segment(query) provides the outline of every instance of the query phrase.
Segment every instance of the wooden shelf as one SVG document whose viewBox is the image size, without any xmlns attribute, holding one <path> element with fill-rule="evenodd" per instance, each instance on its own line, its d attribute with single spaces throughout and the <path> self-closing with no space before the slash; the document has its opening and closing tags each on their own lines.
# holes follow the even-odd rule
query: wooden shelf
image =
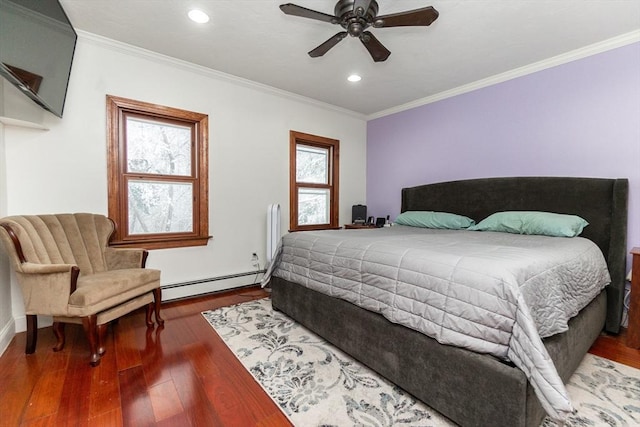
<svg viewBox="0 0 640 427">
<path fill-rule="evenodd" d="M 376 227 L 375 225 L 365 224 L 345 224 L 344 227 L 346 229 L 375 229 Z"/>
<path fill-rule="evenodd" d="M 42 130 L 48 131 L 48 128 L 40 124 L 24 120 L 16 119 L 4 116 L 0 116 L 0 122 L 7 126 L 21 127 L 26 128 Z"/>
</svg>

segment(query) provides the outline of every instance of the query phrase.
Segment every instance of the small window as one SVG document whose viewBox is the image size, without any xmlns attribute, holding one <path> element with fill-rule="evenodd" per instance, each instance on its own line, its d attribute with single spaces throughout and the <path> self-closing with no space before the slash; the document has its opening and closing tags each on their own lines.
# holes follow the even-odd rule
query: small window
<svg viewBox="0 0 640 427">
<path fill-rule="evenodd" d="M 290 140 L 290 229 L 294 231 L 338 228 L 338 175 L 339 141 L 332 139 L 291 131 Z"/>
<path fill-rule="evenodd" d="M 143 247 L 149 249 L 207 245 L 208 233 L 208 116 L 201 114 L 107 95 L 108 125 L 108 157 L 109 215 L 116 223 L 116 231 L 110 243 L 114 245 Z"/>
</svg>

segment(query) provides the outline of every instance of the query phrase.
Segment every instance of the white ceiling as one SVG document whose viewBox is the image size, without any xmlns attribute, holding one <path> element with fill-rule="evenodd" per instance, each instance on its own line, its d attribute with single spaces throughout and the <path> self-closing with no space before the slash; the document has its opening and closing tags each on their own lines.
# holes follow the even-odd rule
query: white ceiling
<svg viewBox="0 0 640 427">
<path fill-rule="evenodd" d="M 328 23 L 286 15 L 277 7 L 288 0 L 60 0 L 75 28 L 334 105 L 366 115 L 370 115 L 458 88 L 497 75 L 616 37 L 631 33 L 636 40 L 640 31 L 640 0 L 379 0 L 379 16 L 431 5 L 439 11 L 440 17 L 429 27 L 405 27 L 372 29 L 373 34 L 393 53 L 386 62 L 374 63 L 359 39 L 348 37 L 321 58 L 310 58 L 306 53 L 342 29 Z M 294 4 L 333 15 L 334 0 L 291 0 Z M 189 8 L 198 8 L 210 14 L 211 20 L 208 24 L 195 24 L 187 18 Z M 362 81 L 350 84 L 345 78 L 352 73 L 361 74 Z"/>
</svg>

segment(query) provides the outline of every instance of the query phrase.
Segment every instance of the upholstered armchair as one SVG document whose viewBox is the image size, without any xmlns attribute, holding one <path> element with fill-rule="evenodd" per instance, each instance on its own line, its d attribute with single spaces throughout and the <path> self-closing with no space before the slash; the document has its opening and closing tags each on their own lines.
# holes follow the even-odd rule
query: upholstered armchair
<svg viewBox="0 0 640 427">
<path fill-rule="evenodd" d="M 26 354 L 35 352 L 37 337 L 37 315 L 48 315 L 53 317 L 53 328 L 57 341 L 54 351 L 60 351 L 65 345 L 64 323 L 82 323 L 90 349 L 90 364 L 96 367 L 105 351 L 104 340 L 108 323 L 136 309 L 146 305 L 146 324 L 153 328 L 153 314 L 158 325 L 163 325 L 164 321 L 160 316 L 161 296 L 159 270 L 144 268 L 148 252 L 142 249 L 121 249 L 108 247 L 109 239 L 115 228 L 113 221 L 102 215 L 86 213 L 66 214 L 13 216 L 0 219 L 0 238 L 8 255 L 22 291 L 27 321 L 27 333 Z"/>
</svg>

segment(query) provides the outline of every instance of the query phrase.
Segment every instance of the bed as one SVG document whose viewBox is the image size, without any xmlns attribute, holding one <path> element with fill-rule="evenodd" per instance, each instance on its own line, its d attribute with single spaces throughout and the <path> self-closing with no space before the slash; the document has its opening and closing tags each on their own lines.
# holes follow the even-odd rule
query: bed
<svg viewBox="0 0 640 427">
<path fill-rule="evenodd" d="M 450 345 L 442 344 L 422 333 L 390 321 L 380 314 L 367 310 L 340 298 L 333 297 L 276 276 L 270 278 L 273 307 L 285 313 L 455 422 L 460 425 L 525 426 L 539 425 L 546 413 L 523 371 L 510 363 L 493 356 Z M 401 211 L 438 211 L 464 215 L 478 221 L 498 211 L 543 211 L 577 215 L 590 222 L 580 236 L 590 240 L 601 250 L 612 282 L 568 322 L 568 331 L 545 338 L 543 342 L 561 380 L 566 382 L 603 329 L 610 333 L 618 333 L 621 322 L 625 272 L 628 180 L 624 179 L 541 177 L 515 177 L 466 180 L 425 185 L 402 190 Z"/>
</svg>

